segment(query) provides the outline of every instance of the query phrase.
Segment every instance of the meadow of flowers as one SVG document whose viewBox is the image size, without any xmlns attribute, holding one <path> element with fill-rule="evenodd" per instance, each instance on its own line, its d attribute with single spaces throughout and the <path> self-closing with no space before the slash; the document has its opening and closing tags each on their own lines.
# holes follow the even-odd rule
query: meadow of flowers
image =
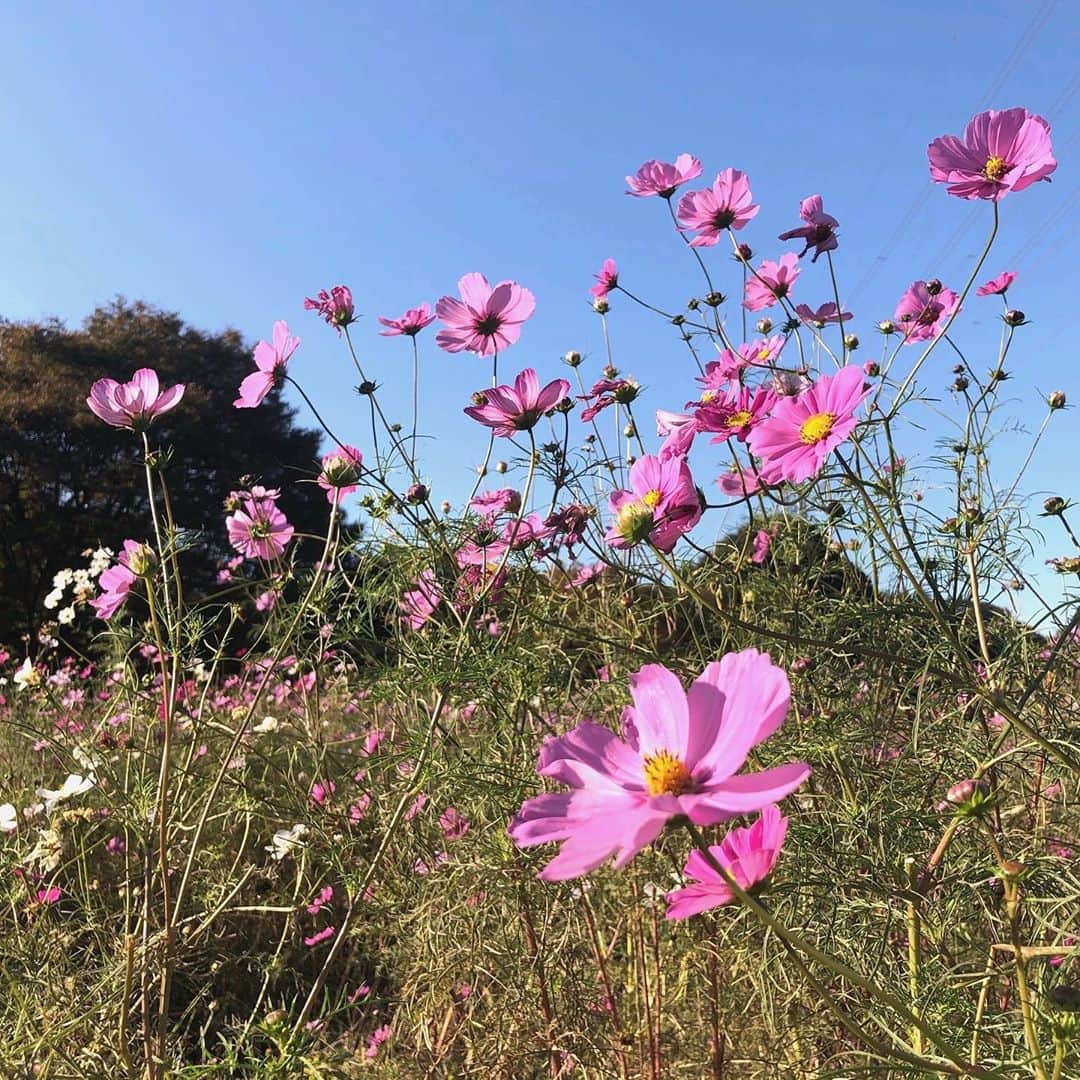
<svg viewBox="0 0 1080 1080">
<path fill-rule="evenodd" d="M 999 219 L 1057 169 L 1046 121 L 1019 107 L 983 113 L 928 146 L 929 173 L 944 195 L 980 203 L 988 239 L 965 281 L 898 283 L 895 311 L 867 318 L 844 309 L 843 227 L 819 193 L 803 197 L 780 239 L 756 234 L 752 178 L 730 166 L 708 180 L 696 156 L 645 162 L 625 189 L 686 254 L 692 300 L 676 312 L 638 296 L 611 257 L 590 286 L 600 359 L 571 348 L 559 365 L 521 362 L 536 301 L 525 284 L 465 273 L 453 294 L 377 320 L 411 360 L 412 414 L 389 416 L 366 369 L 355 298 L 344 284 L 304 299 L 308 334 L 335 335 L 358 380 L 354 428 L 331 432 L 306 390 L 298 319 L 276 322 L 237 391 L 236 409 L 255 409 L 289 382 L 324 429 L 328 452 L 303 480 L 326 490 L 326 531 L 298 531 L 258 477 L 238 478 L 218 521 L 175 521 L 169 489 L 186 481 L 166 442 L 170 414 L 185 407 L 185 385 L 162 386 L 154 369 L 117 372 L 88 386 L 87 408 L 145 451 L 146 531 L 112 538 L 55 578 L 36 643 L 0 650 L 0 1075 L 47 1077 L 455 1077 L 790 1078 L 955 1076 L 1055 1080 L 1080 1075 L 1080 815 L 1080 606 L 1042 602 L 1034 572 L 1080 573 L 1067 495 L 1029 497 L 1024 480 L 1046 428 L 1068 407 L 1063 389 L 1024 405 L 1038 424 L 1020 468 L 1003 475 L 990 458 L 1013 354 L 1023 350 L 1022 278 L 993 262 Z M 459 406 L 484 460 L 471 493 L 451 506 L 425 478 L 421 382 L 437 350 L 461 354 L 476 388 Z M 671 378 L 651 390 L 620 369 L 608 331 L 613 319 L 658 319 L 671 327 Z M 185 555 L 209 539 L 230 545 L 213 593 L 185 590 Z M 964 316 L 996 305 L 1002 328 L 995 355 L 966 355 Z M 739 512 L 741 527 L 715 542 L 718 512 Z M 917 426 L 934 433 L 932 456 L 909 444 Z M 345 500 L 363 510 L 363 529 L 347 524 Z"/>
</svg>

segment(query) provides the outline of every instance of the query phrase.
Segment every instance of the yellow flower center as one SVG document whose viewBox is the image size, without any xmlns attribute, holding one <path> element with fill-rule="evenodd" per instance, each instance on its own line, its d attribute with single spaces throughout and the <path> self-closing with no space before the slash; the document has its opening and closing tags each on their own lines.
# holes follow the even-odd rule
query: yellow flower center
<svg viewBox="0 0 1080 1080">
<path fill-rule="evenodd" d="M 700 402 L 703 404 L 709 404 L 715 399 L 717 391 L 713 390 L 705 390 L 700 397 Z"/>
<path fill-rule="evenodd" d="M 762 347 L 757 354 L 757 359 L 760 361 L 767 361 L 770 357 L 770 350 L 766 347 Z"/>
<path fill-rule="evenodd" d="M 749 410 L 742 410 L 732 414 L 728 417 L 726 422 L 728 427 L 732 429 L 739 429 L 748 426 L 752 419 L 752 415 Z"/>
<path fill-rule="evenodd" d="M 984 175 L 991 180 L 1000 180 L 1008 168 L 1007 163 L 1002 157 L 992 156 L 988 158 L 984 167 Z"/>
<path fill-rule="evenodd" d="M 660 490 L 656 489 L 651 489 L 644 494 L 642 501 L 649 509 L 654 509 L 658 506 L 662 499 L 662 494 Z"/>
<path fill-rule="evenodd" d="M 800 440 L 807 445 L 813 445 L 825 439 L 832 431 L 836 418 L 832 413 L 822 412 L 809 417 L 800 427 Z"/>
<path fill-rule="evenodd" d="M 646 784 L 650 794 L 655 796 L 665 794 L 680 795 L 693 790 L 694 785 L 689 771 L 684 763 L 666 750 L 661 750 L 644 758 L 644 772 Z"/>
</svg>

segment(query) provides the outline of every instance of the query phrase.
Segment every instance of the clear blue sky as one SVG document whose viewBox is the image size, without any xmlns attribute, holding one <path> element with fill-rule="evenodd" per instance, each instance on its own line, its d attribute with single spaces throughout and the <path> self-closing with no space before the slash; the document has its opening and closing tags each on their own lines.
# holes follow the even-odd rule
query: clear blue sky
<svg viewBox="0 0 1080 1080">
<path fill-rule="evenodd" d="M 675 310 L 701 287 L 658 202 L 625 198 L 623 177 L 646 158 L 695 152 L 710 175 L 729 164 L 748 172 L 761 213 L 743 235 L 763 257 L 781 253 L 776 234 L 797 224 L 798 200 L 817 191 L 841 222 L 840 289 L 868 351 L 878 343 L 871 330 L 913 278 L 936 276 L 958 288 L 988 226 L 989 206 L 951 199 L 929 183 L 924 148 L 935 135 L 958 131 L 978 108 L 1023 105 L 1049 118 L 1060 165 L 1053 182 L 1005 199 L 1001 237 L 987 270 L 1019 269 L 1011 300 L 1034 320 L 1015 348 L 1009 387 L 1018 421 L 1038 423 L 1035 393 L 1061 386 L 1080 402 L 1072 321 L 1080 146 L 1080 8 L 1061 0 L 957 2 L 773 4 L 758 9 L 699 3 L 318 3 L 73 3 L 6 5 L 0 95 L 4 140 L 0 313 L 13 320 L 57 315 L 74 324 L 116 294 L 149 300 L 208 330 L 234 325 L 254 341 L 284 317 L 305 341 L 292 366 L 337 429 L 364 447 L 362 412 L 347 392 L 354 379 L 334 333 L 300 308 L 304 295 L 341 281 L 350 285 L 366 318 L 356 328 L 363 358 L 404 420 L 409 349 L 403 340 L 378 338 L 375 318 L 451 291 L 464 271 L 518 279 L 537 295 L 537 313 L 503 363 L 507 374 L 529 363 L 553 378 L 568 347 L 593 354 L 586 378 L 597 375 L 602 339 L 584 296 L 603 257 L 617 258 L 627 287 Z M 431 328 L 422 339 L 427 430 L 440 438 L 425 457 L 438 497 L 460 498 L 485 442 L 458 410 L 487 377 L 485 361 L 438 352 Z M 621 301 L 611 320 L 617 362 L 650 388 L 646 405 L 676 407 L 691 394 L 691 373 L 673 335 Z M 1080 424 L 1071 411 L 1058 416 L 1028 490 L 1069 487 Z M 960 333 L 978 366 L 989 367 L 998 332 L 996 301 L 970 299 Z M 806 268 L 795 296 L 815 304 L 831 298 L 825 270 Z M 950 364 L 942 350 L 927 385 L 944 390 Z M 711 257 L 734 290 L 726 251 Z"/>
</svg>

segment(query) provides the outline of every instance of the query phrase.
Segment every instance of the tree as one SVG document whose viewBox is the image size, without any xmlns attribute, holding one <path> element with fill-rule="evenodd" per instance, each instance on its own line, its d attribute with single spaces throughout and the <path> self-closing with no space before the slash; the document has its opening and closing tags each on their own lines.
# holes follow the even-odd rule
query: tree
<svg viewBox="0 0 1080 1080">
<path fill-rule="evenodd" d="M 318 432 L 297 427 L 295 414 L 275 389 L 256 410 L 237 410 L 233 406 L 240 380 L 253 369 L 250 347 L 234 329 L 211 335 L 186 325 L 178 315 L 120 298 L 91 314 L 77 331 L 54 319 L 40 324 L 0 321 L 0 597 L 0 641 L 12 642 L 44 621 L 42 602 L 57 569 L 82 563 L 81 551 L 103 544 L 117 550 L 125 538 L 148 539 L 151 531 L 142 462 L 142 441 L 136 434 L 104 425 L 84 404 L 91 383 L 104 376 L 126 381 L 138 367 L 155 367 L 164 386 L 182 381 L 188 387 L 183 402 L 151 427 L 151 443 L 167 453 L 166 476 L 178 527 L 201 532 L 201 556 L 190 561 L 194 586 L 210 581 L 215 560 L 228 555 L 221 503 L 243 476 L 282 490 L 281 506 L 300 532 L 324 532 L 327 512 L 325 493 L 309 480 L 317 474 Z"/>
</svg>

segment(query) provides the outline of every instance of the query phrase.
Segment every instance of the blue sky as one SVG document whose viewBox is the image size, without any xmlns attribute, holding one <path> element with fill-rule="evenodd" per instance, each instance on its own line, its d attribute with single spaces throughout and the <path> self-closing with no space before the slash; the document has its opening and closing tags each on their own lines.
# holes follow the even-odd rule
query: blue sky
<svg viewBox="0 0 1080 1080">
<path fill-rule="evenodd" d="M 796 224 L 799 199 L 817 191 L 841 222 L 840 290 L 868 351 L 878 343 L 871 329 L 914 278 L 935 276 L 958 288 L 988 226 L 989 208 L 949 198 L 928 181 L 924 146 L 983 108 L 1023 105 L 1049 118 L 1060 165 L 1053 182 L 1005 199 L 1000 239 L 986 270 L 1019 269 L 1011 300 L 1033 320 L 1015 347 L 1010 415 L 1028 426 L 1039 421 L 1036 394 L 1060 385 L 1080 401 L 1071 335 L 1080 143 L 1080 12 L 1062 0 L 1023 2 L 868 4 L 771 5 L 762 21 L 728 5 L 624 3 L 326 3 L 57 4 L 7 5 L 0 97 L 3 124 L 1 314 L 13 320 L 57 315 L 74 324 L 116 294 L 149 300 L 208 330 L 236 326 L 254 341 L 284 317 L 305 340 L 291 367 L 336 427 L 363 447 L 364 414 L 348 393 L 352 372 L 333 332 L 300 308 L 304 295 L 338 282 L 349 283 L 366 318 L 356 328 L 363 361 L 385 388 L 389 411 L 406 418 L 409 352 L 403 340 L 378 338 L 375 318 L 451 292 L 464 271 L 517 279 L 535 292 L 538 310 L 502 370 L 531 365 L 553 378 L 568 347 L 591 354 L 585 377 L 597 377 L 603 343 L 585 294 L 602 259 L 616 257 L 628 288 L 674 310 L 701 288 L 696 271 L 656 200 L 627 199 L 622 178 L 645 159 L 692 151 L 710 175 L 729 164 L 748 172 L 761 212 L 743 236 L 765 258 L 786 250 L 775 236 Z M 488 376 L 484 361 L 439 353 L 429 330 L 423 345 L 424 428 L 438 438 L 424 461 L 438 497 L 462 498 L 486 443 L 458 410 Z M 649 388 L 647 406 L 678 407 L 692 391 L 692 375 L 673 333 L 621 302 L 610 318 L 616 361 Z M 1072 411 L 1057 416 L 1027 489 L 1041 491 L 1065 484 L 1080 428 Z M 996 301 L 970 299 L 959 334 L 977 367 L 989 367 L 998 334 Z M 824 266 L 804 271 L 795 298 L 816 304 L 832 296 Z M 943 391 L 951 364 L 942 350 L 932 360 L 926 386 Z M 735 289 L 734 265 L 715 248 L 720 288 Z M 1006 464 L 1024 442 L 1015 434 L 1001 444 Z M 1056 533 L 1049 555 L 1066 551 Z"/>
</svg>

